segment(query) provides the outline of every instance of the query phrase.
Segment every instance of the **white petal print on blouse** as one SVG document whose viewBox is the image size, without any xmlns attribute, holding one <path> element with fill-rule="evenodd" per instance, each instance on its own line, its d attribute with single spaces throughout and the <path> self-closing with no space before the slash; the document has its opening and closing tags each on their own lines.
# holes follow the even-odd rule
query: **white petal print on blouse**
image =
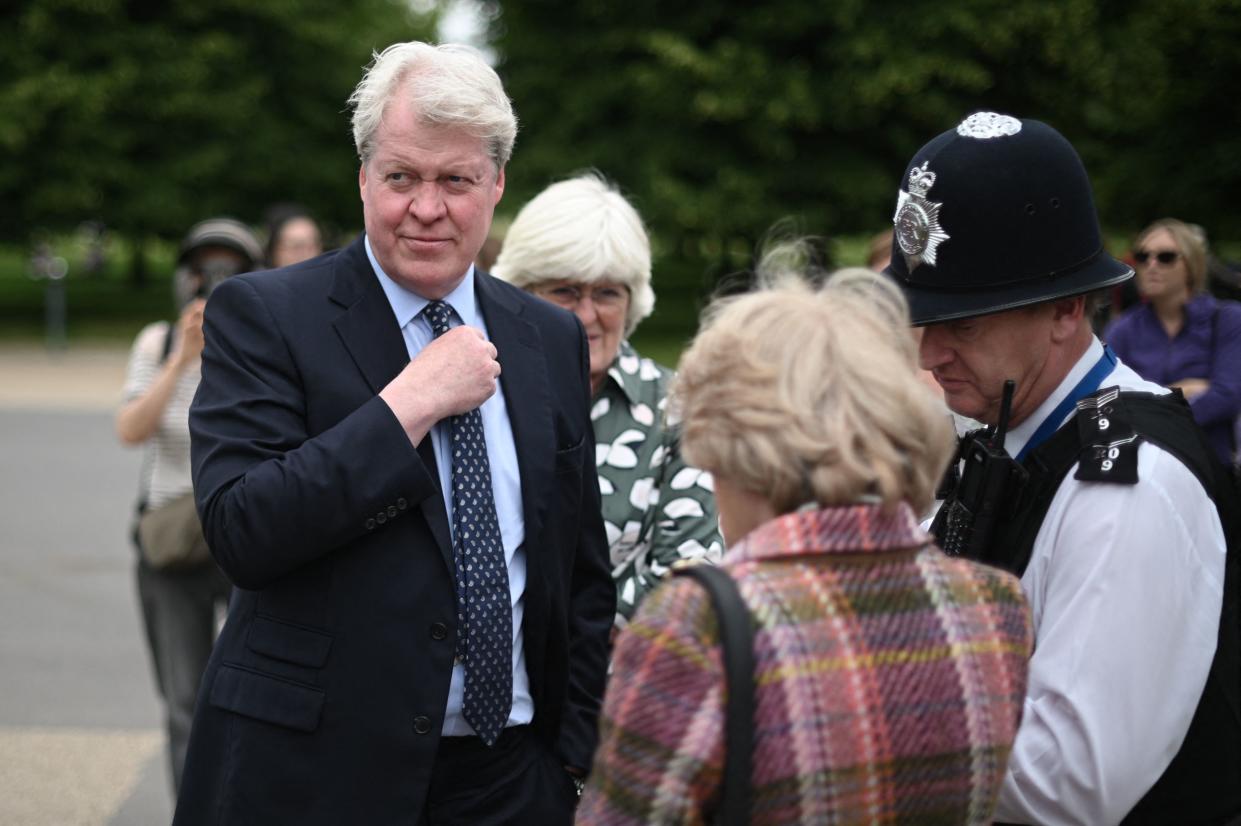
<svg viewBox="0 0 1241 826">
<path fill-rule="evenodd" d="M 597 465 L 607 465 L 612 467 L 628 469 L 636 467 L 638 463 L 637 453 L 628 445 L 642 442 L 646 438 L 644 432 L 634 429 L 628 429 L 619 435 L 611 445 L 605 445 L 597 446 Z"/>
<path fill-rule="evenodd" d="M 714 486 L 707 472 L 691 467 L 686 467 L 677 472 L 669 484 L 670 488 L 674 490 L 688 490 L 696 484 L 710 491 Z"/>
<path fill-rule="evenodd" d="M 637 510 L 644 511 L 657 502 L 659 497 L 658 491 L 655 487 L 655 480 L 651 477 L 646 477 L 635 482 L 631 488 L 629 500 L 631 505 Z"/>
<path fill-rule="evenodd" d="M 673 518 L 694 517 L 700 517 L 704 515 L 704 511 L 701 505 L 695 500 L 688 498 L 678 498 L 668 502 L 664 509 L 664 513 Z"/>
<path fill-rule="evenodd" d="M 649 426 L 653 424 L 655 419 L 654 412 L 648 405 L 642 403 L 638 403 L 630 406 L 630 412 L 633 419 L 642 425 Z"/>
</svg>

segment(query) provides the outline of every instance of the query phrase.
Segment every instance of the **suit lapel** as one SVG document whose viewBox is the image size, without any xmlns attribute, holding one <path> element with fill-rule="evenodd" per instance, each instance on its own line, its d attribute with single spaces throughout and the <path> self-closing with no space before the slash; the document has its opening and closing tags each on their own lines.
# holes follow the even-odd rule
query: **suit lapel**
<svg viewBox="0 0 1241 826">
<path fill-rule="evenodd" d="M 363 243 L 363 236 L 359 236 L 337 259 L 330 299 L 344 309 L 332 324 L 344 346 L 374 392 L 378 393 L 409 364 L 408 350 L 389 302 L 372 268 Z M 454 568 L 450 530 L 442 496 L 431 496 L 423 500 L 421 508 L 446 564 L 451 572 Z M 438 485 L 439 476 L 429 433 L 416 448 L 428 472 Z"/>
<path fill-rule="evenodd" d="M 555 442 L 549 381 L 538 328 L 521 317 L 521 303 L 501 290 L 491 276 L 476 270 L 476 291 L 490 339 L 497 349 L 501 372 L 500 380 L 512 429 L 517 454 L 522 492 L 524 527 L 528 555 L 531 551 L 529 540 L 540 535 L 548 504 L 547 497 L 552 489 Z"/>
<path fill-rule="evenodd" d="M 371 267 L 360 237 L 337 258 L 333 287 L 329 298 L 345 309 L 334 322 L 334 326 L 345 347 L 375 394 L 384 388 L 409 362 L 408 352 L 391 307 Z"/>
</svg>

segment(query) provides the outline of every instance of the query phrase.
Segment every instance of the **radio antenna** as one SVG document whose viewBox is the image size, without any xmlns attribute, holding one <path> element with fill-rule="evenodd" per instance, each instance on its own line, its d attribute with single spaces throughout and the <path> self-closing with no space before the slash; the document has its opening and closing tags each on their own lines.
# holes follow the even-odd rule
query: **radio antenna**
<svg viewBox="0 0 1241 826">
<path fill-rule="evenodd" d="M 998 420 L 992 440 L 994 446 L 1001 447 L 1007 432 L 1011 411 L 1012 402 L 1015 391 L 1015 381 L 1010 379 L 1005 381 Z"/>
</svg>

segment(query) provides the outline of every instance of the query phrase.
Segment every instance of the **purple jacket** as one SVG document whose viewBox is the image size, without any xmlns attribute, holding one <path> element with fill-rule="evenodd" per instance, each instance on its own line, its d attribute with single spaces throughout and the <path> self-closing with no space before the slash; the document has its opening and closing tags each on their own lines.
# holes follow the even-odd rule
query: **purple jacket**
<svg viewBox="0 0 1241 826">
<path fill-rule="evenodd" d="M 1170 340 L 1149 303 L 1131 309 L 1107 327 L 1104 338 L 1121 360 L 1146 379 L 1166 386 L 1185 378 L 1206 378 L 1211 388 L 1190 402 L 1194 417 L 1206 432 L 1213 447 L 1225 463 L 1232 462 L 1234 421 L 1241 412 L 1241 303 L 1218 300 L 1202 293 L 1190 299 L 1185 308 L 1186 323 L 1177 335 Z"/>
</svg>

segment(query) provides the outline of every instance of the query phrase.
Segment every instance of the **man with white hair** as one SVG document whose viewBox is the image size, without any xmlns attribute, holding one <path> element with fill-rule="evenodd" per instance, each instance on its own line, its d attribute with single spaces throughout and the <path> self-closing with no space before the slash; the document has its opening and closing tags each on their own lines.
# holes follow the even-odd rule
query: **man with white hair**
<svg viewBox="0 0 1241 826">
<path fill-rule="evenodd" d="M 1090 293 L 1133 277 L 1132 269 L 1106 254 L 1085 169 L 1069 142 L 1045 123 L 979 112 L 921 147 L 906 169 L 894 216 L 895 238 L 888 272 L 904 289 L 921 336 L 921 367 L 932 372 L 952 410 L 992 427 L 963 441 L 961 478 L 937 515 L 933 530 L 943 548 L 1017 572 L 1031 605 L 1036 634 L 1024 711 L 995 816 L 998 821 L 1036 824 L 1221 823 L 1241 812 L 1241 720 L 1238 716 L 1237 491 L 1229 475 L 1216 461 L 1182 398 L 1141 379 L 1092 334 Z"/>
<path fill-rule="evenodd" d="M 589 349 L 582 327 L 571 314 L 490 277 L 473 266 L 501 196 L 517 124 L 496 73 L 471 48 L 413 43 L 396 44 L 378 55 L 351 98 L 366 234 L 337 253 L 223 285 L 207 305 L 203 378 L 190 419 L 196 500 L 212 553 L 238 589 L 203 683 L 175 823 L 570 823 L 594 748 L 615 596 L 608 569 L 589 415 Z"/>
</svg>

